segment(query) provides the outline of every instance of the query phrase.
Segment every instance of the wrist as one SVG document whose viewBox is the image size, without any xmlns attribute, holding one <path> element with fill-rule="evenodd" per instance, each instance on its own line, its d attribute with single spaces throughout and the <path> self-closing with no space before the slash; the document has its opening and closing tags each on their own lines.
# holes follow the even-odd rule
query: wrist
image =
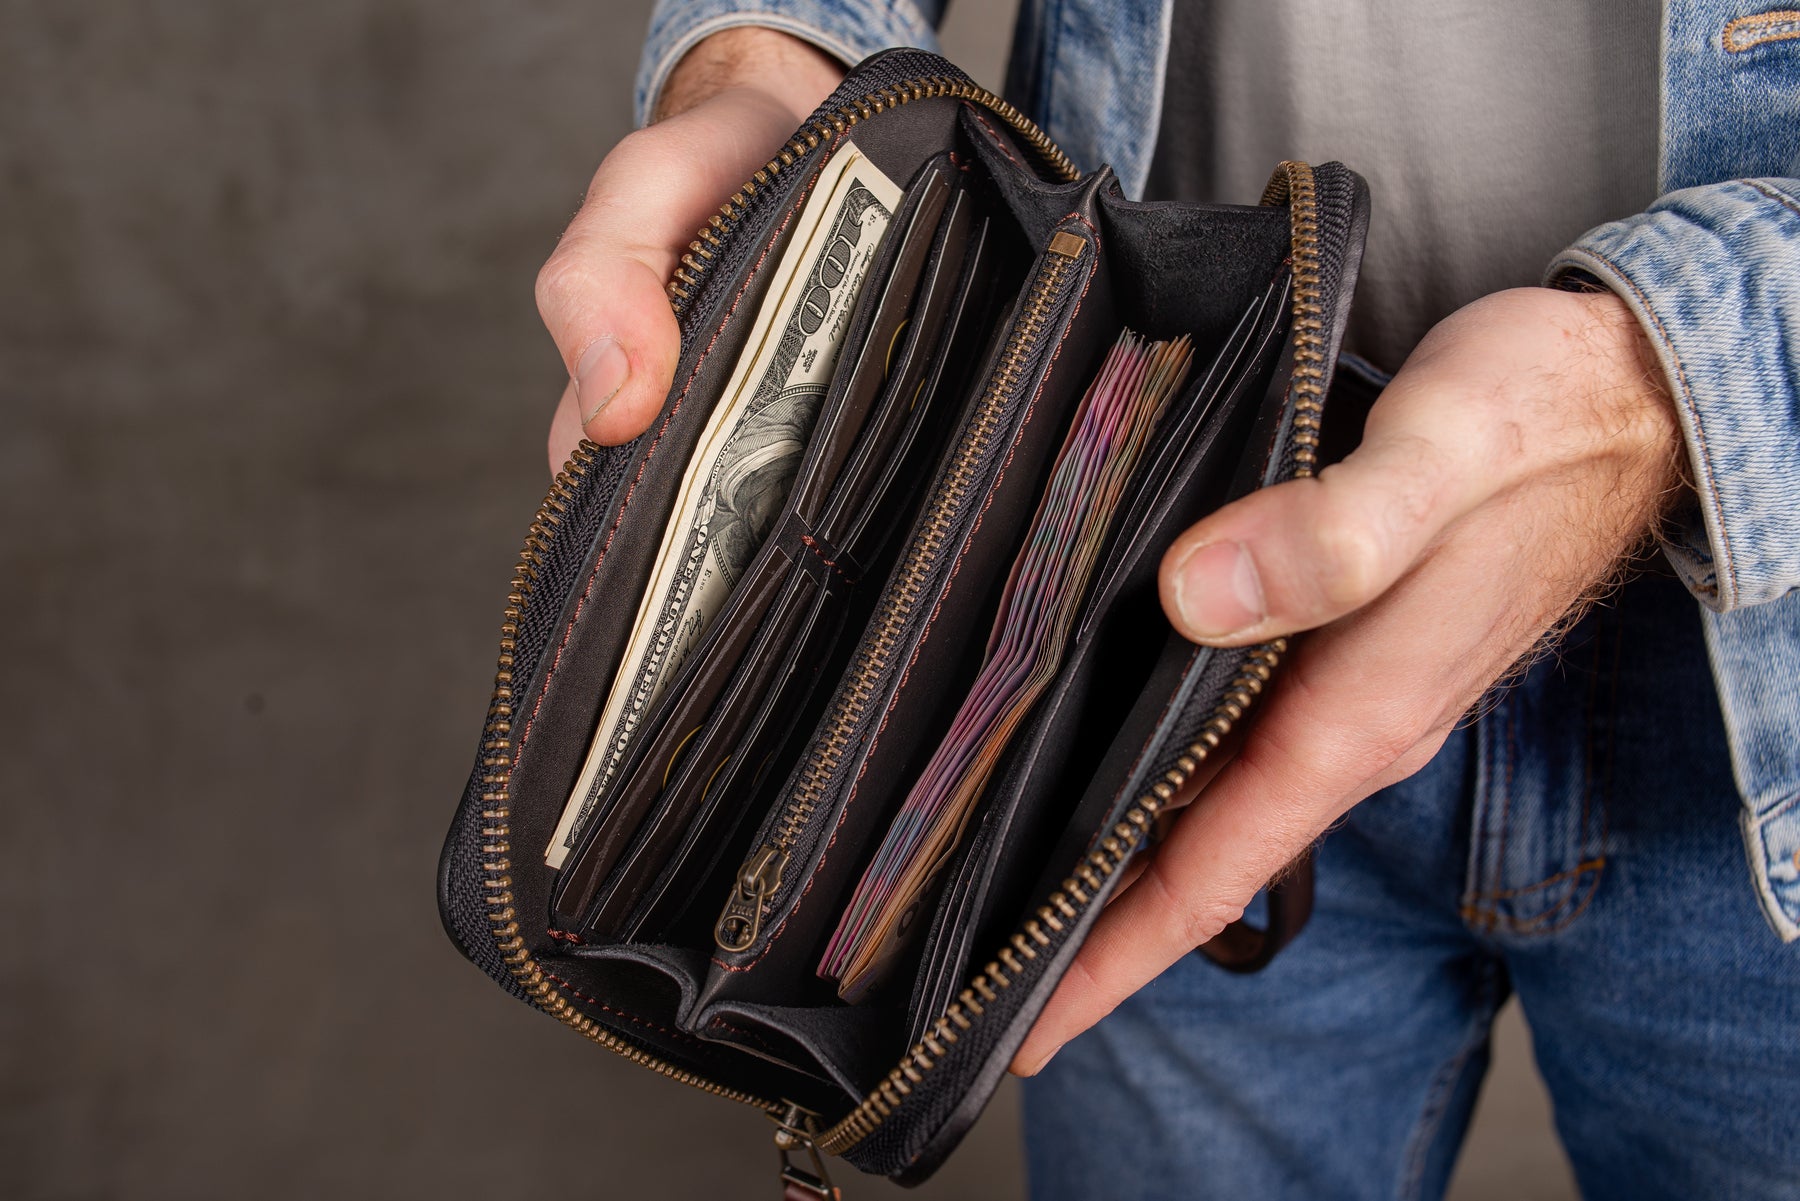
<svg viewBox="0 0 1800 1201">
<path fill-rule="evenodd" d="M 1621 485 L 1632 485 L 1645 499 L 1648 521 L 1655 522 L 1687 485 L 1685 445 L 1674 402 L 1650 339 L 1629 307 L 1609 289 L 1571 294 L 1587 313 L 1584 339 L 1592 371 L 1588 383 L 1601 423 L 1600 435 L 1613 444 L 1610 449 L 1622 462 Z"/>
<path fill-rule="evenodd" d="M 688 51 L 669 75 L 651 117 L 652 123 L 676 116 L 732 88 L 749 88 L 767 97 L 792 115 L 792 123 L 798 125 L 843 80 L 845 66 L 813 45 L 781 30 L 752 25 L 735 27 L 708 36 Z"/>
</svg>

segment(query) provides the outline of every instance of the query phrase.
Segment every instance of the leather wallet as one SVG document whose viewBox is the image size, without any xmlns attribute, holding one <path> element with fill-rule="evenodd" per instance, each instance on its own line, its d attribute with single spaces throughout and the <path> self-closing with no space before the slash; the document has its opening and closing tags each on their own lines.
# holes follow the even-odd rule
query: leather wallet
<svg viewBox="0 0 1800 1201">
<path fill-rule="evenodd" d="M 1286 644 L 1211 650 L 1176 636 L 1157 605 L 1158 561 L 1175 534 L 1231 498 L 1317 469 L 1325 404 L 1367 225 L 1367 188 L 1342 164 L 1280 164 L 1259 206 L 1131 203 L 1107 167 L 1083 174 L 1018 111 L 933 54 L 895 49 L 865 61 L 699 235 L 668 288 L 682 336 L 673 388 L 655 424 L 624 447 L 579 446 L 532 521 L 506 603 L 498 671 L 475 766 L 450 830 L 438 873 L 441 915 L 456 946 L 509 992 L 596 1043 L 681 1081 L 774 1116 L 789 1197 L 832 1197 L 825 1156 L 908 1183 L 928 1177 L 973 1123 L 1132 857 L 1149 845 L 1171 801 L 1246 714 L 1277 670 Z M 1193 364 L 1128 476 L 1053 675 L 1012 733 L 920 912 L 895 978 L 852 1004 L 815 970 L 849 895 L 973 681 L 1002 591 L 1084 389 L 1121 330 L 1192 341 Z M 868 281 L 841 315 L 841 347 L 786 492 L 762 503 L 761 536 L 711 621 L 690 632 L 672 684 L 632 703 L 629 747 L 613 757 L 554 868 L 545 862 L 634 634 L 633 624 L 714 409 L 757 330 L 756 317 L 810 194 L 851 145 L 897 189 L 879 244 L 855 246 Z M 1266 928 L 1237 927 L 1203 949 L 1229 968 L 1257 968 L 1304 919 L 1310 884 L 1303 874 L 1272 890 Z"/>
</svg>

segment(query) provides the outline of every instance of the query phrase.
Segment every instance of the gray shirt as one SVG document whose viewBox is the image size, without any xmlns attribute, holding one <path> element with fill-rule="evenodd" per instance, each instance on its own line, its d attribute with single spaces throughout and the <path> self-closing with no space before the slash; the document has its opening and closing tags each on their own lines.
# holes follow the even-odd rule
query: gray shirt
<svg viewBox="0 0 1800 1201">
<path fill-rule="evenodd" d="M 1660 4 L 1649 0 L 1176 0 L 1162 117 L 1146 198 L 1255 202 L 1275 162 L 1342 160 L 1369 180 L 1374 212 L 1347 348 L 1385 369 L 1394 370 L 1430 326 L 1456 308 L 1495 290 L 1535 283 L 1554 254 L 1594 225 L 1642 210 L 1657 194 Z"/>
</svg>

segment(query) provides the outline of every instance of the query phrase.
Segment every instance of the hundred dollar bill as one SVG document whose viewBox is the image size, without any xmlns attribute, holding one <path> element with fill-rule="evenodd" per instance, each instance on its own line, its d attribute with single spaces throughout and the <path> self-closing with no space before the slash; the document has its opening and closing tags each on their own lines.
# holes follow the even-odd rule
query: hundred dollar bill
<svg viewBox="0 0 1800 1201">
<path fill-rule="evenodd" d="M 603 709 L 587 758 L 545 854 L 546 864 L 559 869 L 601 797 L 617 775 L 645 716 L 692 651 L 765 539 L 788 496 L 839 354 L 853 307 L 902 192 L 849 141 L 827 163 L 801 213 L 743 349 L 690 461 L 619 669 Z"/>
</svg>

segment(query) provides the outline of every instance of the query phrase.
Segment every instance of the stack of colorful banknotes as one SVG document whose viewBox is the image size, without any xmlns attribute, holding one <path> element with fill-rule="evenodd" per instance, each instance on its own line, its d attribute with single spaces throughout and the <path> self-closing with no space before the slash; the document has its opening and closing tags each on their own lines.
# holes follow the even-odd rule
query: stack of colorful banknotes
<svg viewBox="0 0 1800 1201">
<path fill-rule="evenodd" d="M 943 740 L 911 790 L 851 898 L 819 964 L 819 976 L 838 982 L 839 996 L 852 1003 L 865 997 L 891 975 L 921 931 L 939 882 L 1014 731 L 1057 674 L 1120 500 L 1164 410 L 1188 372 L 1192 353 L 1188 338 L 1151 344 L 1127 329 L 1115 343 L 1077 409 L 1042 500 L 1007 580 L 979 674 Z"/>
</svg>

